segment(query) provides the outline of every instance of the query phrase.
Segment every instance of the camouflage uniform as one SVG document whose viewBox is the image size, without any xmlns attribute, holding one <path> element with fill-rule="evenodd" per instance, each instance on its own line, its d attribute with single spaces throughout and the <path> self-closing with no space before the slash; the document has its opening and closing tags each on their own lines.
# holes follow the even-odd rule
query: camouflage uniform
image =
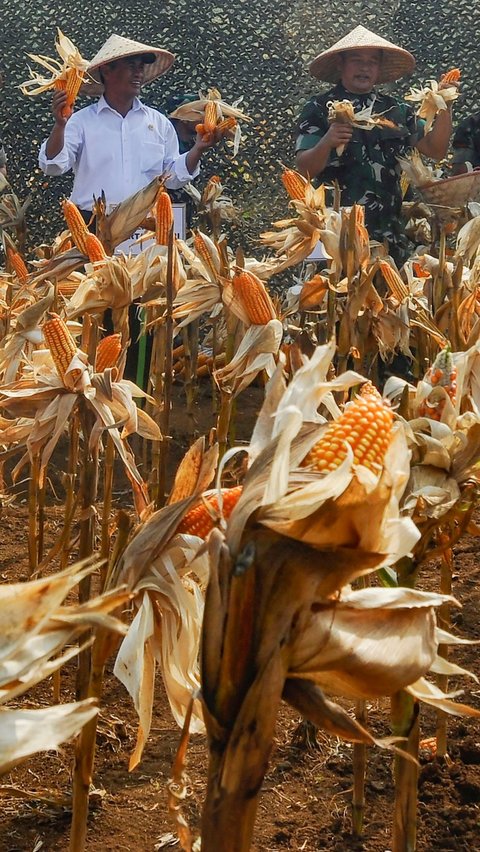
<svg viewBox="0 0 480 852">
<path fill-rule="evenodd" d="M 452 143 L 453 151 L 453 164 L 460 164 L 471 163 L 473 167 L 480 167 L 480 111 L 462 121 L 455 132 Z"/>
<path fill-rule="evenodd" d="M 400 222 L 402 199 L 400 184 L 401 170 L 397 160 L 397 156 L 405 156 L 410 148 L 414 147 L 423 134 L 423 121 L 417 121 L 411 107 L 382 93 L 353 94 L 347 91 L 340 83 L 326 93 L 315 96 L 304 107 L 299 119 L 296 152 L 313 148 L 329 129 L 327 117 L 329 101 L 347 99 L 351 101 L 356 112 L 373 104 L 372 114 L 381 115 L 394 123 L 396 127 L 377 127 L 371 130 L 361 130 L 354 128 L 352 138 L 340 157 L 333 149 L 326 167 L 321 174 L 321 181 L 327 184 L 337 180 L 342 191 L 341 201 L 346 207 L 358 202 L 365 206 L 365 220 L 371 238 L 380 241 L 387 239 L 392 255 L 400 260 L 406 253 L 408 243 Z"/>
</svg>

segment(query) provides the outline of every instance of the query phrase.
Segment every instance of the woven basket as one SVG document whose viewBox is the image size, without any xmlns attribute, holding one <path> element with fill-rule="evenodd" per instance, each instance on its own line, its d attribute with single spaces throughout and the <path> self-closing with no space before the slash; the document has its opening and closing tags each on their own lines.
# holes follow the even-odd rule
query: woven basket
<svg viewBox="0 0 480 852">
<path fill-rule="evenodd" d="M 427 204 L 453 208 L 461 208 L 471 201 L 480 201 L 480 169 L 472 172 L 455 176 L 445 179 L 432 182 L 417 188 L 419 193 L 427 203 Z"/>
</svg>

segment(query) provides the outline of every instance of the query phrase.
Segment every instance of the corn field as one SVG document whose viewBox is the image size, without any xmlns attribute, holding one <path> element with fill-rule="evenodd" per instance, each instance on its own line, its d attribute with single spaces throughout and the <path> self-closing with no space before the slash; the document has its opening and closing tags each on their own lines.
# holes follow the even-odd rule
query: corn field
<svg viewBox="0 0 480 852">
<path fill-rule="evenodd" d="M 392 800 L 383 837 L 394 852 L 426 848 L 417 826 L 421 762 L 440 771 L 458 763 L 448 720 L 457 716 L 475 739 L 480 715 L 476 672 L 460 665 L 457 654 L 478 639 L 478 625 L 464 635 L 457 614 L 463 604 L 456 554 L 479 535 L 480 463 L 480 218 L 478 173 L 444 179 L 414 156 L 402 164 L 416 199 L 403 205 L 412 254 L 399 269 L 383 244 L 370 240 L 361 206 L 346 208 L 292 169 L 278 167 L 278 203 L 285 215 L 259 234 L 254 247 L 231 243 L 228 226 L 240 212 L 216 175 L 195 196 L 198 222 L 185 241 L 174 236 L 172 205 L 161 175 L 106 216 L 104 199 L 96 202 L 96 233 L 91 233 L 72 202 L 63 202 L 64 230 L 27 252 L 28 216 L 24 202 L 5 179 L 1 188 L 0 211 L 5 263 L 1 276 L 0 406 L 1 498 L 5 529 L 19 499 L 25 500 L 24 576 L 5 564 L 0 591 L 4 614 L 0 628 L 0 770 L 9 778 L 0 788 L 5 801 L 25 800 L 46 818 L 46 805 L 69 816 L 68 841 L 63 829 L 54 848 L 94 849 L 95 825 L 101 824 L 105 788 L 95 760 L 106 741 L 120 753 L 125 771 L 109 784 L 120 788 L 149 761 L 160 678 L 165 697 L 163 724 L 177 731 L 167 779 L 158 778 L 158 833 L 143 847 L 112 836 L 110 848 L 161 848 L 175 844 L 186 852 L 245 852 L 253 848 L 279 715 L 288 712 L 301 723 L 294 737 L 307 761 L 310 747 L 350 756 L 343 832 L 359 841 L 370 823 L 369 766 L 379 750 Z M 213 89 L 204 101 L 206 132 L 222 126 L 230 146 L 241 146 L 241 114 L 229 114 Z M 23 771 L 38 754 L 52 765 L 49 786 L 29 789 Z M 71 786 L 55 789 L 54 761 L 67 741 L 71 746 Z M 190 756 L 200 742 L 207 755 L 202 786 L 191 788 Z M 146 231 L 144 251 L 132 256 L 114 251 L 141 226 Z M 173 459 L 173 426 L 181 408 L 185 421 L 182 459 Z M 125 708 L 137 718 L 131 750 L 124 748 L 120 733 Z M 243 412 L 254 391 L 258 409 L 247 431 Z M 320 240 L 327 256 L 320 266 L 309 258 Z M 311 838 L 290 848 L 328 848 Z M 136 376 L 131 375 L 126 357 L 136 347 Z M 310 788 L 317 801 L 322 795 L 321 776 Z M 41 829 L 32 848 L 43 847 Z M 138 341 L 132 321 L 140 315 Z M 339 833 L 337 849 L 350 843 Z"/>
</svg>

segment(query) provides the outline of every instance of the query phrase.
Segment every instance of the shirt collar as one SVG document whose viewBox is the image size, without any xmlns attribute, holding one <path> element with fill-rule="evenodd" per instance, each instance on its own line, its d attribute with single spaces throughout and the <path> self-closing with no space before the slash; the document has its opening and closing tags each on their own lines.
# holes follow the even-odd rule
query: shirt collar
<svg viewBox="0 0 480 852">
<path fill-rule="evenodd" d="M 106 109 L 118 114 L 108 103 L 103 94 L 99 99 L 97 103 L 97 113 L 99 113 Z M 135 97 L 133 103 L 131 111 L 136 111 L 141 110 L 145 112 L 146 108 L 139 98 Z"/>
<path fill-rule="evenodd" d="M 335 99 L 341 100 L 346 99 L 351 101 L 354 105 L 362 108 L 369 106 L 375 102 L 376 98 L 376 93 L 373 91 L 366 93 L 352 93 L 347 90 L 340 81 L 331 92 Z"/>
</svg>

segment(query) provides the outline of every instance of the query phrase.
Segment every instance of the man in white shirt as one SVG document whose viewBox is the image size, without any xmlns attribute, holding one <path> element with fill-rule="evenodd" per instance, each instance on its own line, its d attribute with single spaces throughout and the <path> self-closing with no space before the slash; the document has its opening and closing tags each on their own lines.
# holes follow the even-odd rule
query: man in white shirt
<svg viewBox="0 0 480 852">
<path fill-rule="evenodd" d="M 168 172 L 167 188 L 179 188 L 197 175 L 202 154 L 218 142 L 216 138 L 206 144 L 199 134 L 191 150 L 180 156 L 177 136 L 171 123 L 164 115 L 142 103 L 139 98 L 142 85 L 165 73 L 174 61 L 174 56 L 168 51 L 148 46 L 113 34 L 106 42 L 91 62 L 86 73 L 95 81 L 83 87 L 86 94 L 101 95 L 98 101 L 66 118 L 63 114 L 66 103 L 65 91 L 54 91 L 52 106 L 55 123 L 49 138 L 40 146 L 39 165 L 47 175 L 61 175 L 72 169 L 75 175 L 71 199 L 81 210 L 85 218 L 91 213 L 94 199 L 105 193 L 107 211 L 146 185 L 158 174 Z"/>
</svg>

